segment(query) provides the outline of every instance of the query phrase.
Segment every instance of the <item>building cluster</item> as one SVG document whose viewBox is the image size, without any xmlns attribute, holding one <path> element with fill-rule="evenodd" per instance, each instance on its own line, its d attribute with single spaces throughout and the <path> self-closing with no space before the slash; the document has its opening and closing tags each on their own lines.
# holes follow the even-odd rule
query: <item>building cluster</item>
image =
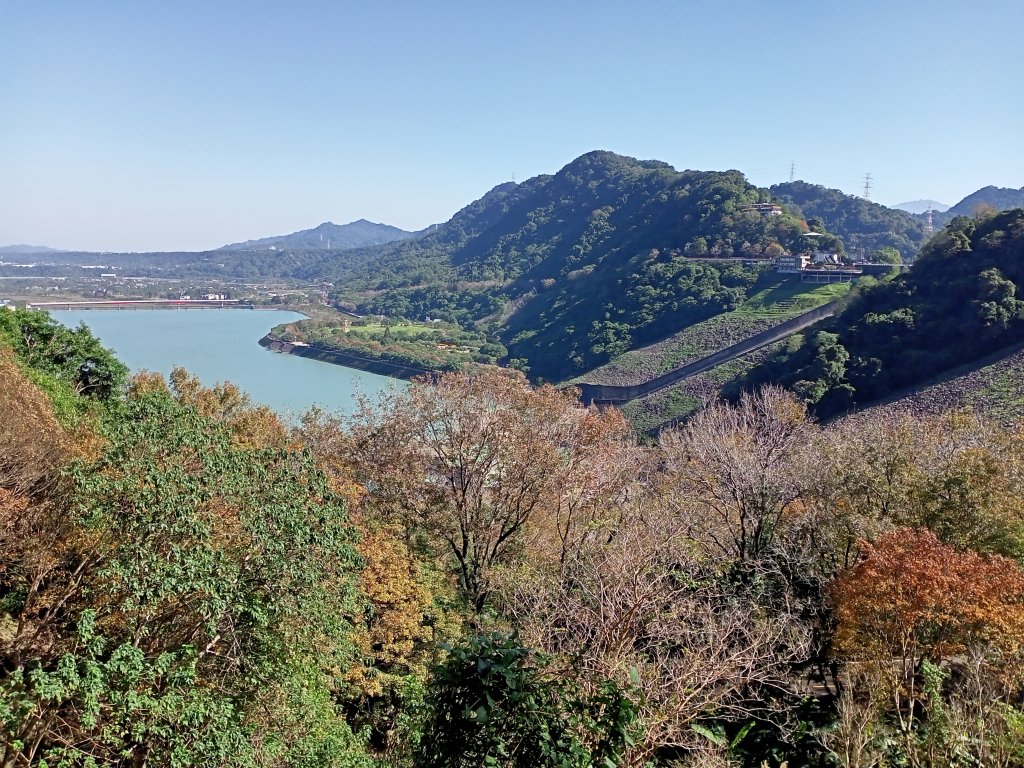
<svg viewBox="0 0 1024 768">
<path fill-rule="evenodd" d="M 783 212 L 781 205 L 774 203 L 751 203 L 743 206 L 740 210 L 742 212 L 755 212 L 765 217 L 772 216 L 781 216 Z"/>
<path fill-rule="evenodd" d="M 798 274 L 803 282 L 820 283 L 849 282 L 863 275 L 876 276 L 884 275 L 894 268 L 892 264 L 862 262 L 851 264 L 844 264 L 838 253 L 817 252 L 812 255 L 804 254 L 788 254 L 778 257 L 775 262 L 777 272 L 787 274 Z"/>
</svg>

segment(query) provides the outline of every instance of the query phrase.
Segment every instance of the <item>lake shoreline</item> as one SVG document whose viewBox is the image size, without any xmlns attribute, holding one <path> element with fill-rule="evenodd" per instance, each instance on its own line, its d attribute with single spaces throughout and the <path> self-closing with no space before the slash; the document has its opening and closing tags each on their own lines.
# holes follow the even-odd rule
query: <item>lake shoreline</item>
<svg viewBox="0 0 1024 768">
<path fill-rule="evenodd" d="M 294 355 L 347 368 L 351 368 L 392 378 L 407 381 L 420 377 L 435 377 L 437 372 L 395 362 L 365 357 L 354 353 L 314 346 L 301 342 L 297 343 L 280 340 L 269 333 L 258 340 L 259 345 L 270 351 L 282 354 Z"/>
<path fill-rule="evenodd" d="M 282 414 L 300 414 L 315 406 L 327 412 L 350 413 L 357 409 L 360 396 L 372 398 L 389 389 L 407 386 L 401 380 L 353 365 L 345 366 L 326 364 L 315 358 L 304 360 L 302 355 L 270 356 L 256 342 L 276 325 L 298 322 L 306 316 L 293 310 L 225 311 L 212 309 L 203 311 L 54 311 L 50 314 L 71 329 L 84 322 L 97 338 L 128 366 L 132 373 L 144 370 L 168 376 L 175 367 L 185 368 L 209 388 L 227 380 L 239 386 L 255 403 L 268 406 Z"/>
</svg>

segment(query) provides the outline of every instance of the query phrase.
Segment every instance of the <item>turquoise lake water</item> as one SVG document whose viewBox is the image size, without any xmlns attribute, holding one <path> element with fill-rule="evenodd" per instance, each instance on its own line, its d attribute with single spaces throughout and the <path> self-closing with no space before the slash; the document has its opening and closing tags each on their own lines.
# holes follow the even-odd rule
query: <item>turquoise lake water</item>
<svg viewBox="0 0 1024 768">
<path fill-rule="evenodd" d="M 258 340 L 277 324 L 302 319 L 302 315 L 291 311 L 228 309 L 190 309 L 186 310 L 90 310 L 52 311 L 50 315 L 64 324 L 75 328 L 81 321 L 134 372 L 144 369 L 168 375 L 175 366 L 185 367 L 208 386 L 229 380 L 246 391 L 254 401 L 269 406 L 293 419 L 315 404 L 327 410 L 349 412 L 354 406 L 356 392 L 372 397 L 387 387 L 405 387 L 404 382 L 370 373 L 300 357 L 270 352 L 258 345 Z"/>
</svg>

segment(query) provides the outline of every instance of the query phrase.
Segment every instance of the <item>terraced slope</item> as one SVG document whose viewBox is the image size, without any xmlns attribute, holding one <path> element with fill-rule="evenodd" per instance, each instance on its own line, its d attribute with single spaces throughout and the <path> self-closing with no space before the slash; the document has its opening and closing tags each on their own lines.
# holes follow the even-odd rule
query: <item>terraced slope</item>
<svg viewBox="0 0 1024 768">
<path fill-rule="evenodd" d="M 651 435 L 663 428 L 684 419 L 709 403 L 719 399 L 722 388 L 739 378 L 786 343 L 783 341 L 757 350 L 690 377 L 671 387 L 631 401 L 621 406 L 621 411 L 636 432 L 641 435 Z"/>
</svg>

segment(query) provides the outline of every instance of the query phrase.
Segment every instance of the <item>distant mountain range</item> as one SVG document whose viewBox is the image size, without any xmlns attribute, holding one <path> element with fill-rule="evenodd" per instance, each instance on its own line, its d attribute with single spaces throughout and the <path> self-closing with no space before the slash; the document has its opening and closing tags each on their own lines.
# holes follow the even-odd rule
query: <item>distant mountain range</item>
<svg viewBox="0 0 1024 768">
<path fill-rule="evenodd" d="M 851 252 L 868 251 L 886 246 L 896 247 L 904 256 L 912 256 L 924 241 L 925 213 L 932 204 L 934 226 L 941 227 L 957 215 L 972 215 L 982 208 L 1004 210 L 1024 206 L 1024 187 L 1019 189 L 987 186 L 967 196 L 952 207 L 927 199 L 911 201 L 888 207 L 821 186 L 796 181 L 773 186 L 770 191 L 781 201 L 797 207 L 804 216 L 820 218 L 826 229 L 842 238 Z M 267 255 L 282 251 L 312 255 L 318 252 L 355 250 L 413 239 L 434 232 L 446 225 L 434 225 L 419 233 L 361 219 L 342 225 L 326 222 L 314 228 L 231 244 L 197 254 L 263 252 Z M 40 245 L 15 244 L 0 246 L 0 255 L 51 256 L 55 254 L 72 254 L 83 256 L 91 252 L 62 250 Z M 167 269 L 182 266 L 191 259 L 175 260 L 171 263 L 164 262 Z M 139 260 L 120 258 L 114 262 Z M 187 252 L 175 252 L 182 258 Z M 466 207 L 472 209 L 478 202 Z"/>
<path fill-rule="evenodd" d="M 221 251 L 279 250 L 294 249 L 307 251 L 312 250 L 343 250 L 387 243 L 410 238 L 418 234 L 390 226 L 361 219 L 344 225 L 338 225 L 331 222 L 326 222 L 314 228 L 295 232 L 288 235 L 274 236 L 226 245 L 216 250 Z"/>
<path fill-rule="evenodd" d="M 939 202 L 934 200 L 924 199 L 900 203 L 890 207 L 914 214 L 921 214 L 925 213 L 930 209 L 936 212 L 946 212 L 951 206 Z"/>
<path fill-rule="evenodd" d="M 44 254 L 57 253 L 61 252 L 56 249 L 45 246 L 37 246 L 20 244 L 16 245 L 0 246 L 0 254 L 16 254 L 25 255 Z"/>
</svg>

